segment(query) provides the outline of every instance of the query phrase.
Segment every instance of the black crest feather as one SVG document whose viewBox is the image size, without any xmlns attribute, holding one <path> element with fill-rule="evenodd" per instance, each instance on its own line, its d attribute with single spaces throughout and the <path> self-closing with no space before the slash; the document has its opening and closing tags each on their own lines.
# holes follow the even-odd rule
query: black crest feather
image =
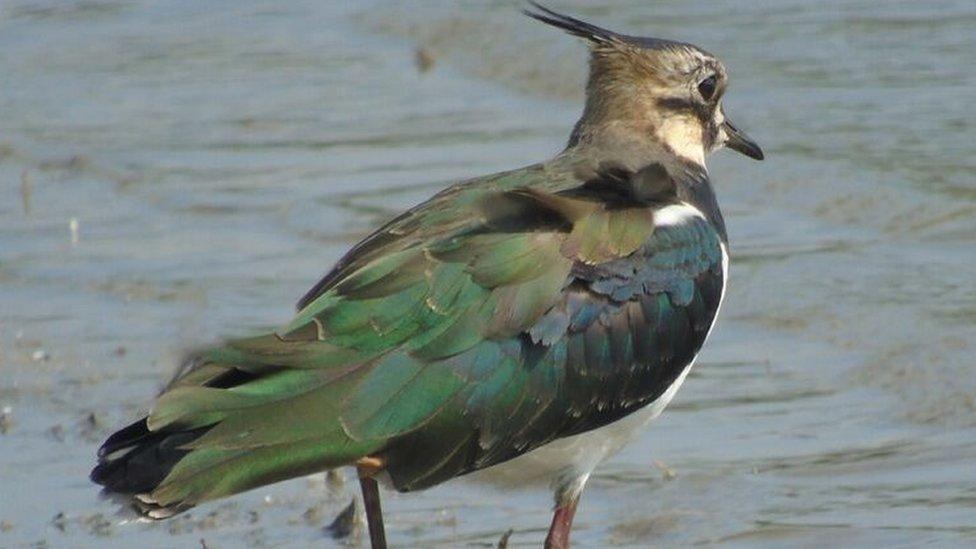
<svg viewBox="0 0 976 549">
<path fill-rule="evenodd" d="M 595 44 L 608 44 L 620 42 L 621 36 L 611 31 L 569 16 L 554 11 L 532 0 L 528 2 L 536 11 L 525 9 L 521 11 L 526 15 L 543 23 L 562 29 L 570 34 L 580 37 Z"/>
<path fill-rule="evenodd" d="M 537 12 L 529 9 L 521 10 L 525 15 L 544 23 L 561 29 L 572 35 L 583 38 L 596 51 L 604 50 L 611 51 L 617 51 L 623 46 L 655 50 L 680 46 L 699 49 L 689 44 L 660 38 L 632 36 L 618 33 L 609 30 L 573 17 L 556 12 L 534 1 L 527 1 Z"/>
</svg>

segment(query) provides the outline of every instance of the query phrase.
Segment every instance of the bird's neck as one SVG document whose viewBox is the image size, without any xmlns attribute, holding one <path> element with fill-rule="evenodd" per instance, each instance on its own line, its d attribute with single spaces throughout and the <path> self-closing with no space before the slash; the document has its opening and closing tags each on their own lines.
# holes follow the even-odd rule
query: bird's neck
<svg viewBox="0 0 976 549">
<path fill-rule="evenodd" d="M 695 173 L 690 171 L 685 173 L 684 179 L 678 181 L 676 186 L 680 200 L 693 206 L 701 212 L 717 231 L 722 241 L 728 243 L 728 237 L 725 222 L 713 187 L 705 171 Z"/>
<path fill-rule="evenodd" d="M 704 150 L 700 140 L 700 128 L 677 117 L 642 116 L 638 115 L 625 117 L 608 115 L 603 112 L 590 110 L 589 105 L 573 130 L 567 145 L 567 151 L 572 151 L 575 155 L 592 157 L 623 166 L 635 171 L 653 163 L 662 163 L 669 165 L 690 167 L 695 171 L 707 172 Z"/>
<path fill-rule="evenodd" d="M 568 147 L 581 147 L 608 152 L 617 150 L 619 155 L 632 158 L 638 161 L 642 158 L 654 159 L 666 155 L 673 155 L 685 162 L 705 167 L 705 149 L 703 143 L 701 126 L 697 120 L 678 115 L 663 117 L 655 115 L 641 115 L 638 110 L 630 110 L 626 116 L 608 115 L 604 113 L 587 109 L 576 125 L 568 143 Z"/>
<path fill-rule="evenodd" d="M 591 173 L 607 166 L 619 167 L 636 173 L 653 164 L 659 164 L 664 167 L 675 182 L 679 199 L 696 207 L 712 222 L 724 240 L 726 239 L 725 224 L 704 161 L 704 154 L 690 158 L 680 154 L 650 131 L 655 127 L 636 126 L 630 121 L 605 119 L 598 122 L 584 115 L 576 126 L 566 149 L 558 158 L 560 162 L 567 161 L 567 167 L 577 173 Z"/>
</svg>

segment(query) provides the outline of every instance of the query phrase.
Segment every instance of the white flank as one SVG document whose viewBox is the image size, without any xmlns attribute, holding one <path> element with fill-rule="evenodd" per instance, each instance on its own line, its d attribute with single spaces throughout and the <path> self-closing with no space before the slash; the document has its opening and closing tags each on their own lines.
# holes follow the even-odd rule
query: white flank
<svg viewBox="0 0 976 549">
<path fill-rule="evenodd" d="M 704 219 L 704 216 L 700 210 L 684 202 L 680 202 L 682 203 L 669 205 L 653 211 L 653 218 L 655 226 L 680 226 L 695 218 Z"/>
</svg>

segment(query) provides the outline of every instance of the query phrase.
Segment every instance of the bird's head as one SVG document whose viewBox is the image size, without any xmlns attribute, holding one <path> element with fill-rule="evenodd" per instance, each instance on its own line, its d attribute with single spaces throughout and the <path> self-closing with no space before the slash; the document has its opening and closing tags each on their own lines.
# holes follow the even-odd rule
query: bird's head
<svg viewBox="0 0 976 549">
<path fill-rule="evenodd" d="M 586 107 L 570 141 L 571 146 L 579 143 L 596 142 L 635 143 L 661 147 L 687 160 L 703 166 L 705 155 L 724 146 L 758 160 L 763 160 L 763 152 L 755 142 L 733 124 L 724 113 L 722 99 L 728 84 L 727 72 L 723 64 L 711 54 L 693 45 L 669 40 L 623 35 L 553 11 L 534 2 L 530 2 L 536 11 L 525 10 L 526 15 L 582 38 L 589 47 L 591 54 Z"/>
</svg>

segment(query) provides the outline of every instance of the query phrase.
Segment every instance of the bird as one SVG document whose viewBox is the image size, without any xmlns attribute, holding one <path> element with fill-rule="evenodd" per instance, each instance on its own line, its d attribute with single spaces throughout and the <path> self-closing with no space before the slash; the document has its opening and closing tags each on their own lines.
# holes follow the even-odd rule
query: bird
<svg viewBox="0 0 976 549">
<path fill-rule="evenodd" d="M 401 492 L 422 490 L 465 475 L 541 475 L 553 488 L 554 512 L 544 547 L 568 548 L 575 511 L 590 474 L 663 411 L 685 379 L 713 327 L 725 292 L 729 266 L 728 234 L 704 158 L 724 147 L 762 161 L 763 150 L 726 116 L 722 101 L 729 81 L 724 64 L 707 51 L 685 42 L 620 34 L 529 1 L 525 15 L 581 39 L 588 49 L 589 68 L 584 109 L 563 150 L 548 160 L 517 169 L 458 182 L 399 215 L 356 244 L 300 300 L 293 321 L 275 331 L 222 342 L 191 352 L 143 418 L 107 437 L 89 478 L 110 493 L 121 494 L 149 518 L 164 519 L 202 503 L 279 481 L 344 466 L 355 466 L 363 495 L 372 547 L 386 547 L 379 482 Z"/>
</svg>

